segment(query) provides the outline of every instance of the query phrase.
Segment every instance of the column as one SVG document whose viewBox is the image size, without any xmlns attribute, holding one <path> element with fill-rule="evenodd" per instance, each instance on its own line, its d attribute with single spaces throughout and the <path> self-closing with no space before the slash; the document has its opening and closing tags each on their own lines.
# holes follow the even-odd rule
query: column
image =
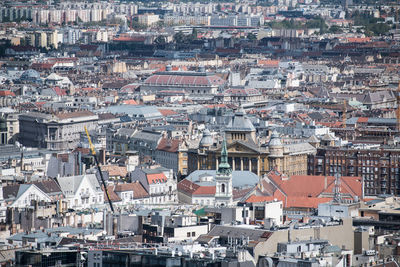
<svg viewBox="0 0 400 267">
<path fill-rule="evenodd" d="M 219 163 L 218 157 L 216 157 L 216 169 L 218 169 Z"/>
<path fill-rule="evenodd" d="M 252 172 L 252 158 L 249 158 L 249 171 Z"/>
<path fill-rule="evenodd" d="M 260 156 L 258 156 L 257 161 L 257 175 L 260 176 Z"/>
<path fill-rule="evenodd" d="M 240 158 L 241 162 L 241 169 L 239 170 L 243 171 L 243 158 L 242 157 Z"/>
<path fill-rule="evenodd" d="M 232 157 L 232 170 L 235 170 L 235 161 L 236 157 Z"/>
</svg>

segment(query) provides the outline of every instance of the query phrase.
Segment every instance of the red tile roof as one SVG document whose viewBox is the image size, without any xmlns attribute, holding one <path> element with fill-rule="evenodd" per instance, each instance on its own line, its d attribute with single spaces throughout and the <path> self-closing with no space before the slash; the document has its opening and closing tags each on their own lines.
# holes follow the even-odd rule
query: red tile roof
<svg viewBox="0 0 400 267">
<path fill-rule="evenodd" d="M 177 115 L 178 113 L 172 110 L 168 109 L 158 109 L 161 114 L 165 117 L 168 116 Z"/>
<path fill-rule="evenodd" d="M 272 67 L 277 67 L 279 66 L 279 62 L 281 61 L 278 60 L 258 60 L 258 65 L 262 65 Z"/>
<path fill-rule="evenodd" d="M 283 200 L 285 207 L 298 207 L 317 208 L 319 203 L 324 203 L 332 200 L 335 183 L 335 178 L 332 176 L 313 176 L 301 175 L 288 177 L 284 176 L 277 172 L 271 171 L 268 175 L 268 177 L 273 183 L 278 190 L 274 191 L 273 196 L 278 199 Z M 352 200 L 356 196 L 362 199 L 362 183 L 360 177 L 351 177 L 343 176 L 341 179 L 341 183 L 340 188 L 343 195 L 351 196 Z"/>
<path fill-rule="evenodd" d="M 130 100 L 125 100 L 124 99 L 123 104 L 132 105 L 138 105 L 138 103 L 133 99 L 128 99 Z"/>
<path fill-rule="evenodd" d="M 59 87 L 54 87 L 53 90 L 58 96 L 65 96 L 67 95 L 66 90 L 62 89 Z"/>
<path fill-rule="evenodd" d="M 272 196 L 259 196 L 253 195 L 251 196 L 244 202 L 251 203 L 268 202 L 273 201 L 275 198 Z"/>
<path fill-rule="evenodd" d="M 164 173 L 159 173 L 155 174 L 147 174 L 147 179 L 149 184 L 161 183 L 165 183 L 167 180 L 166 175 L 165 177 Z"/>
<path fill-rule="evenodd" d="M 357 119 L 357 122 L 360 123 L 367 123 L 368 122 L 368 118 L 366 117 L 361 117 Z"/>
<path fill-rule="evenodd" d="M 189 195 L 192 195 L 200 186 L 192 182 L 187 179 L 184 179 L 178 183 L 177 187 L 179 191 L 182 191 Z"/>
<path fill-rule="evenodd" d="M 200 186 L 200 187 L 196 189 L 193 193 L 193 195 L 215 195 L 216 191 L 216 187 L 214 186 Z"/>
<path fill-rule="evenodd" d="M 226 81 L 216 75 L 198 75 L 194 73 L 183 72 L 181 73 L 173 73 L 175 74 L 162 73 L 156 74 L 146 79 L 144 83 L 145 85 L 158 86 L 214 86 L 223 85 Z"/>
<path fill-rule="evenodd" d="M 9 90 L 0 90 L 0 97 L 9 96 L 15 96 L 15 93 L 14 93 Z"/>
</svg>

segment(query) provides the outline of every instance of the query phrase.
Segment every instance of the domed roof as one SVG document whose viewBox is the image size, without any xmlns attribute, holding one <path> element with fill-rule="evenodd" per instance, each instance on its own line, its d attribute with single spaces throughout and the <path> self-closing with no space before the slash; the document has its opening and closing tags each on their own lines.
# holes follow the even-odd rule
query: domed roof
<svg viewBox="0 0 400 267">
<path fill-rule="evenodd" d="M 32 69 L 29 69 L 25 71 L 21 74 L 20 79 L 24 80 L 25 79 L 40 79 L 40 74 L 36 71 Z"/>
<path fill-rule="evenodd" d="M 271 138 L 269 142 L 268 146 L 276 146 L 274 147 L 282 146 L 281 138 L 280 138 L 279 134 L 275 131 L 271 134 Z"/>
<path fill-rule="evenodd" d="M 241 108 L 240 108 L 231 119 L 226 128 L 226 131 L 235 131 L 248 132 L 252 132 L 256 130 L 254 126 L 250 120 L 246 115 L 245 111 Z"/>
<path fill-rule="evenodd" d="M 205 129 L 199 145 L 202 147 L 209 146 L 211 146 L 213 143 L 213 139 L 209 130 L 207 129 Z"/>
</svg>

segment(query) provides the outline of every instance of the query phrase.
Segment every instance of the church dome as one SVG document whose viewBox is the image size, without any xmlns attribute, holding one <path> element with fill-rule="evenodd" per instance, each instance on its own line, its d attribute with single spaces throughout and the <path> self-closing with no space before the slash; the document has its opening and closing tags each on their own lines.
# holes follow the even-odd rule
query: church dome
<svg viewBox="0 0 400 267">
<path fill-rule="evenodd" d="M 243 108 L 240 108 L 235 114 L 232 118 L 228 124 L 226 129 L 227 131 L 242 132 L 252 132 L 256 130 L 253 124 L 248 117 L 247 117 Z"/>
<path fill-rule="evenodd" d="M 208 147 L 212 145 L 213 143 L 213 139 L 209 130 L 207 129 L 205 129 L 199 145 L 201 147 Z"/>
<path fill-rule="evenodd" d="M 270 147 L 281 147 L 282 145 L 281 139 L 279 135 L 275 130 L 271 135 L 271 138 L 268 145 Z"/>
</svg>

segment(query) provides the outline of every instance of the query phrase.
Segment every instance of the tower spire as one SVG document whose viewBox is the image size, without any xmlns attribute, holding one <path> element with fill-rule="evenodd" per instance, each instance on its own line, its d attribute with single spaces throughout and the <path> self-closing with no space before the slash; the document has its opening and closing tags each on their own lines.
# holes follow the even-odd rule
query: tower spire
<svg viewBox="0 0 400 267">
<path fill-rule="evenodd" d="M 221 174 L 230 174 L 232 171 L 230 166 L 228 162 L 228 155 L 226 143 L 226 140 L 224 139 L 222 144 L 221 155 L 221 161 L 218 167 L 218 173 Z"/>
</svg>

